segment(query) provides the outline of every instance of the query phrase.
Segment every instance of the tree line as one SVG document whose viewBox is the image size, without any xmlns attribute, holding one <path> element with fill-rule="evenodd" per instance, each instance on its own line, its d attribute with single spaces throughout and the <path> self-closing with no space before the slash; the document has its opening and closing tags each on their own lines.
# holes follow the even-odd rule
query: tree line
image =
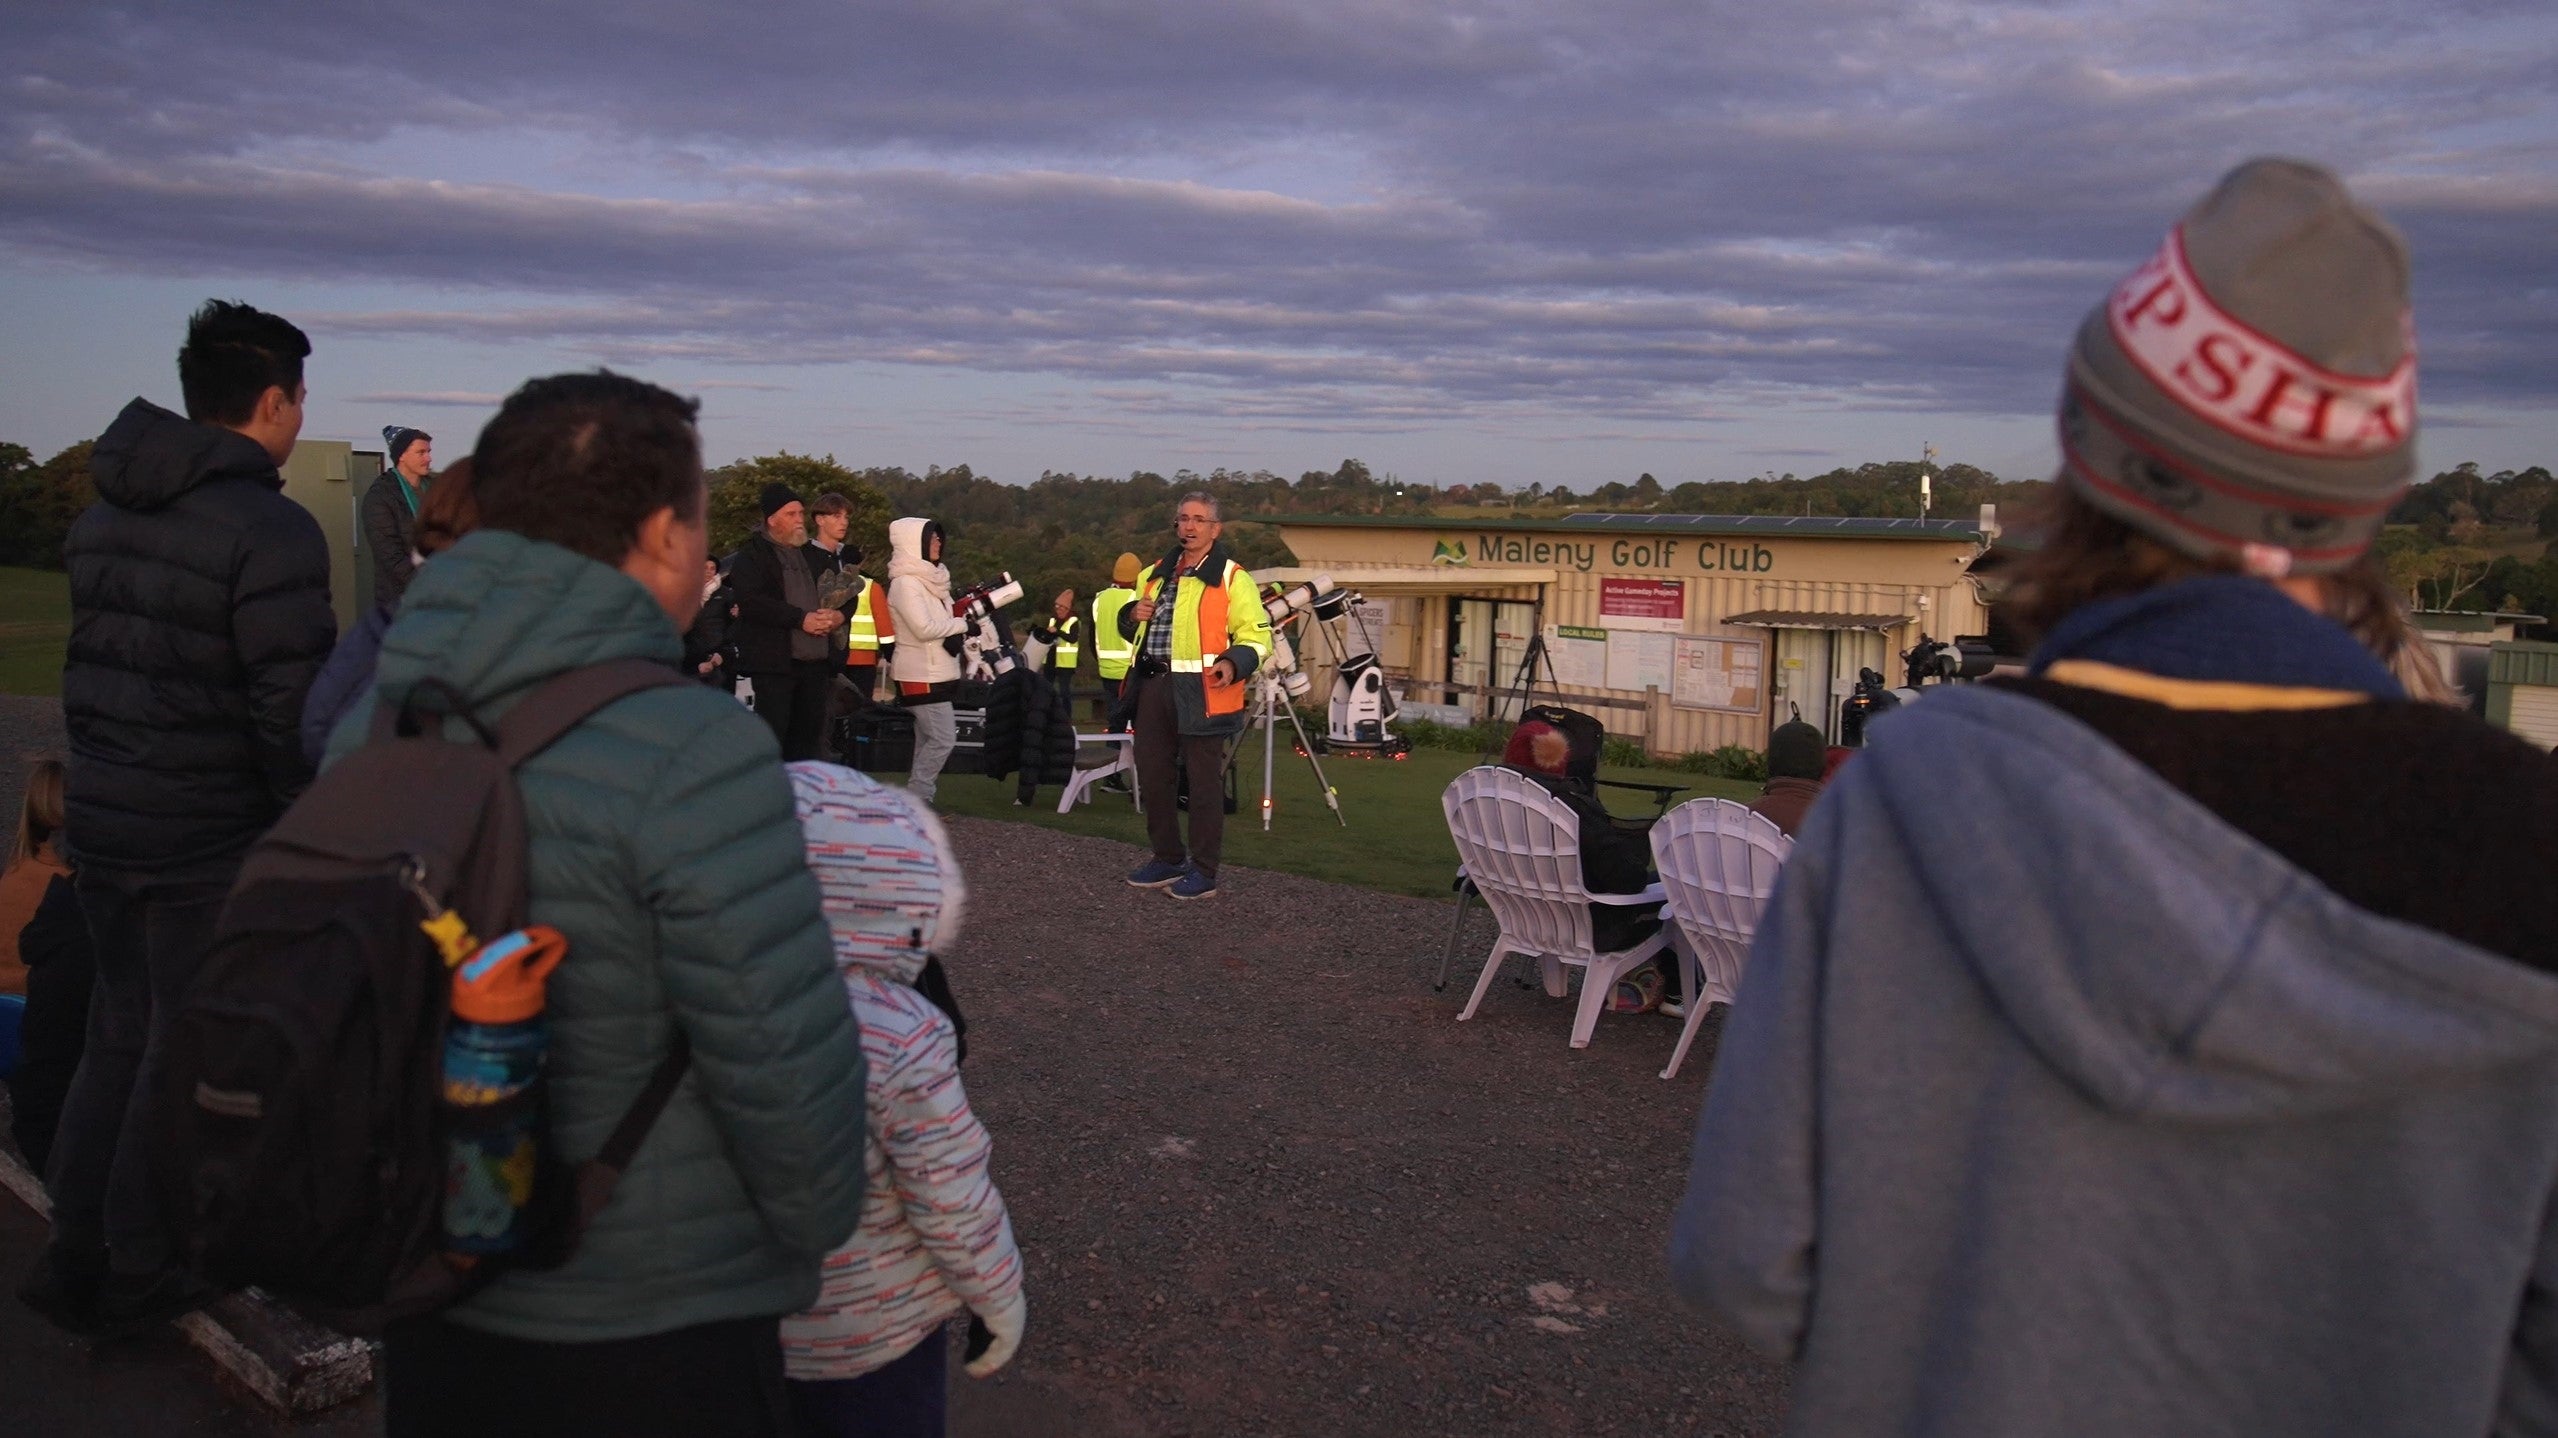
<svg viewBox="0 0 2558 1438">
<path fill-rule="evenodd" d="M 852 504 L 851 542 L 866 551 L 868 573 L 885 576 L 888 520 L 909 514 L 938 518 L 950 533 L 953 580 L 967 586 L 1008 570 L 1026 585 L 1036 606 L 1062 587 L 1087 595 L 1105 580 L 1121 551 L 1151 562 L 1171 545 L 1170 518 L 1177 496 L 1195 490 L 1215 495 L 1228 521 L 1227 542 L 1248 569 L 1292 563 L 1271 518 L 1295 514 L 1399 516 L 1411 518 L 1554 515 L 1581 509 L 1755 515 L 1915 517 L 1922 463 L 1911 460 L 1871 462 L 1806 477 L 1773 473 L 1746 480 L 1663 482 L 1647 473 L 1577 489 L 1566 483 L 1428 485 L 1377 472 L 1355 457 L 1290 478 L 1268 470 L 1136 471 L 1124 476 L 1047 471 L 1028 484 L 1000 483 L 963 464 L 915 472 L 784 451 L 725 464 L 709 473 L 713 552 L 728 554 L 756 530 L 758 494 L 776 480 L 806 497 L 841 492 Z M 2390 514 L 2379 550 L 2394 582 L 2418 608 L 2529 612 L 2558 628 L 2558 482 L 2546 467 L 2488 472 L 2466 462 L 2415 485 Z M 40 462 L 25 446 L 0 441 L 0 564 L 58 569 L 68 525 L 96 496 L 89 474 L 91 443 L 83 440 Z M 1971 518 L 1983 503 L 1997 503 L 2010 526 L 2030 512 L 2043 481 L 2009 481 L 1971 464 L 1928 465 L 1936 518 Z"/>
</svg>

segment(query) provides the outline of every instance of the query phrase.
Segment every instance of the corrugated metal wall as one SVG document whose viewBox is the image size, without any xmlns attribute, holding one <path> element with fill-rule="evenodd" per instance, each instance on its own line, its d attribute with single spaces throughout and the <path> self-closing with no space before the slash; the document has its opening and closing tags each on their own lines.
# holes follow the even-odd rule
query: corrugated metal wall
<svg viewBox="0 0 2558 1438">
<path fill-rule="evenodd" d="M 1676 575 L 1686 581 L 1689 618 L 1683 632 L 1710 637 L 1764 640 L 1761 674 L 1772 682 L 1777 661 L 1776 631 L 1723 623 L 1732 614 L 1774 609 L 1833 613 L 1910 615 L 1911 622 L 1890 632 L 1840 635 L 1836 697 L 1843 697 L 1860 663 L 1880 668 L 1893 685 L 1901 681 L 1898 652 L 1912 646 L 1921 630 L 1941 639 L 1984 632 L 1988 618 L 1970 583 L 1954 576 L 1942 585 L 1779 579 L 1742 575 Z M 1775 720 L 1764 687 L 1760 711 L 1751 715 L 1674 708 L 1667 693 L 1655 696 L 1648 710 L 1608 709 L 1597 712 L 1612 735 L 1642 739 L 1655 754 L 1672 755 L 1735 744 L 1762 749 Z M 1452 573 L 1449 593 L 1413 594 L 1408 586 L 1379 586 L 1370 598 L 1400 597 L 1411 610 L 1411 664 L 1401 672 L 1420 697 L 1436 698 L 1427 681 L 1447 679 L 1446 647 L 1450 606 L 1455 598 L 1536 601 L 1542 585 L 1486 585 L 1457 588 L 1462 576 Z M 1546 624 L 1600 627 L 1600 579 L 1619 576 L 1564 569 L 1544 599 Z M 1303 658 L 1316 684 L 1309 697 L 1319 709 L 1331 681 L 1325 653 L 1319 643 Z M 1358 589 L 1361 564 L 1332 560 L 1325 565 L 1342 587 Z"/>
</svg>

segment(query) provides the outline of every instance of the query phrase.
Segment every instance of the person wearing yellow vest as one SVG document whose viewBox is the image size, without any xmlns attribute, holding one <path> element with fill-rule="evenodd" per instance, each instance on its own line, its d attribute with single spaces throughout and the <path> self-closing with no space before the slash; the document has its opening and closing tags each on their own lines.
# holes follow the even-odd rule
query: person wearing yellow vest
<svg viewBox="0 0 2558 1438">
<path fill-rule="evenodd" d="M 1096 595 L 1092 607 L 1092 634 L 1098 674 L 1102 684 L 1106 707 L 1114 712 L 1106 732 L 1122 732 L 1126 725 L 1116 715 L 1122 690 L 1137 653 L 1136 639 L 1122 633 L 1119 621 L 1121 611 L 1136 600 L 1135 583 L 1141 571 L 1141 562 L 1134 553 L 1123 552 L 1114 564 L 1111 585 Z"/>
<path fill-rule="evenodd" d="M 867 576 L 848 611 L 846 677 L 859 700 L 866 705 L 874 699 L 877 668 L 894 647 L 894 622 L 888 608 L 886 588 Z"/>
<path fill-rule="evenodd" d="M 1066 589 L 1055 597 L 1051 616 L 1035 624 L 1030 632 L 1031 638 L 1049 646 L 1041 671 L 1059 701 L 1066 705 L 1066 711 L 1071 717 L 1073 698 L 1072 687 L 1081 652 L 1082 621 L 1076 610 L 1074 590 Z"/>
<path fill-rule="evenodd" d="M 1136 644 L 1132 697 L 1117 707 L 1133 711 L 1140 808 L 1145 814 L 1154 857 L 1127 876 L 1132 887 L 1167 889 L 1177 899 L 1214 896 L 1223 830 L 1222 780 L 1228 740 L 1245 726 L 1246 683 L 1271 651 L 1269 622 L 1255 582 L 1219 542 L 1222 530 L 1216 500 L 1196 491 L 1178 501 L 1175 523 L 1178 547 L 1138 575 L 1134 599 L 1118 616 L 1119 633 Z M 1190 844 L 1183 848 L 1176 791 L 1184 771 L 1190 780 Z"/>
</svg>

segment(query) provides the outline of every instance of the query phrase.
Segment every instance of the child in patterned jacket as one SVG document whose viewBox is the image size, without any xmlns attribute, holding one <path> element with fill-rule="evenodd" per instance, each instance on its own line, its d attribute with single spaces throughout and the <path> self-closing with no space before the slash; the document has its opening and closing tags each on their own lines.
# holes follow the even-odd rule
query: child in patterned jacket
<svg viewBox="0 0 2558 1438">
<path fill-rule="evenodd" d="M 1004 1203 L 989 1177 L 990 1139 L 968 1106 L 958 1072 L 954 1029 L 948 1017 L 912 985 L 929 955 L 956 940 L 965 889 L 944 833 L 929 808 L 908 794 L 838 766 L 803 761 L 788 765 L 805 842 L 868 1063 L 867 1195 L 857 1233 L 825 1260 L 819 1302 L 782 1323 L 782 1337 L 794 1406 L 812 1434 L 937 1438 L 944 1432 L 947 1321 L 972 1311 L 992 1336 L 989 1346 L 965 1365 L 969 1376 L 983 1378 L 1005 1365 L 1019 1345 L 1026 1313 L 1021 1264 Z"/>
</svg>

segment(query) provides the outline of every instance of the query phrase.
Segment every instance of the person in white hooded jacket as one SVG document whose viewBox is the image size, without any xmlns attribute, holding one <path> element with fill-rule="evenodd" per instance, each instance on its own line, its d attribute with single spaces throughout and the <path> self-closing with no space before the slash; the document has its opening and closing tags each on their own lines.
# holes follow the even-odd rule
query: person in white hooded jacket
<svg viewBox="0 0 2558 1438">
<path fill-rule="evenodd" d="M 950 576 L 942 561 L 946 539 L 939 521 L 907 516 L 890 524 L 889 603 L 899 641 L 890 666 L 900 704 L 912 710 L 917 735 L 907 789 L 928 802 L 935 797 L 939 773 L 955 748 L 957 734 L 951 696 L 963 672 L 959 656 L 967 622 L 954 614 Z"/>
<path fill-rule="evenodd" d="M 961 1087 L 956 1025 L 916 984 L 930 956 L 956 942 L 966 894 L 957 861 L 936 818 L 916 797 L 834 765 L 804 761 L 788 766 L 807 852 L 867 1061 L 867 1189 L 859 1229 L 824 1260 L 818 1303 L 782 1323 L 784 1357 L 795 1409 L 806 1431 L 820 1436 L 858 1433 L 875 1438 L 939 1438 L 944 1431 L 947 1354 L 942 1327 L 963 1312 L 974 1313 L 987 1337 L 982 1352 L 973 1348 L 964 1371 L 980 1379 L 1005 1366 L 1019 1346 L 1026 1319 L 1022 1262 L 1002 1197 L 990 1178 L 991 1143 Z"/>
</svg>

